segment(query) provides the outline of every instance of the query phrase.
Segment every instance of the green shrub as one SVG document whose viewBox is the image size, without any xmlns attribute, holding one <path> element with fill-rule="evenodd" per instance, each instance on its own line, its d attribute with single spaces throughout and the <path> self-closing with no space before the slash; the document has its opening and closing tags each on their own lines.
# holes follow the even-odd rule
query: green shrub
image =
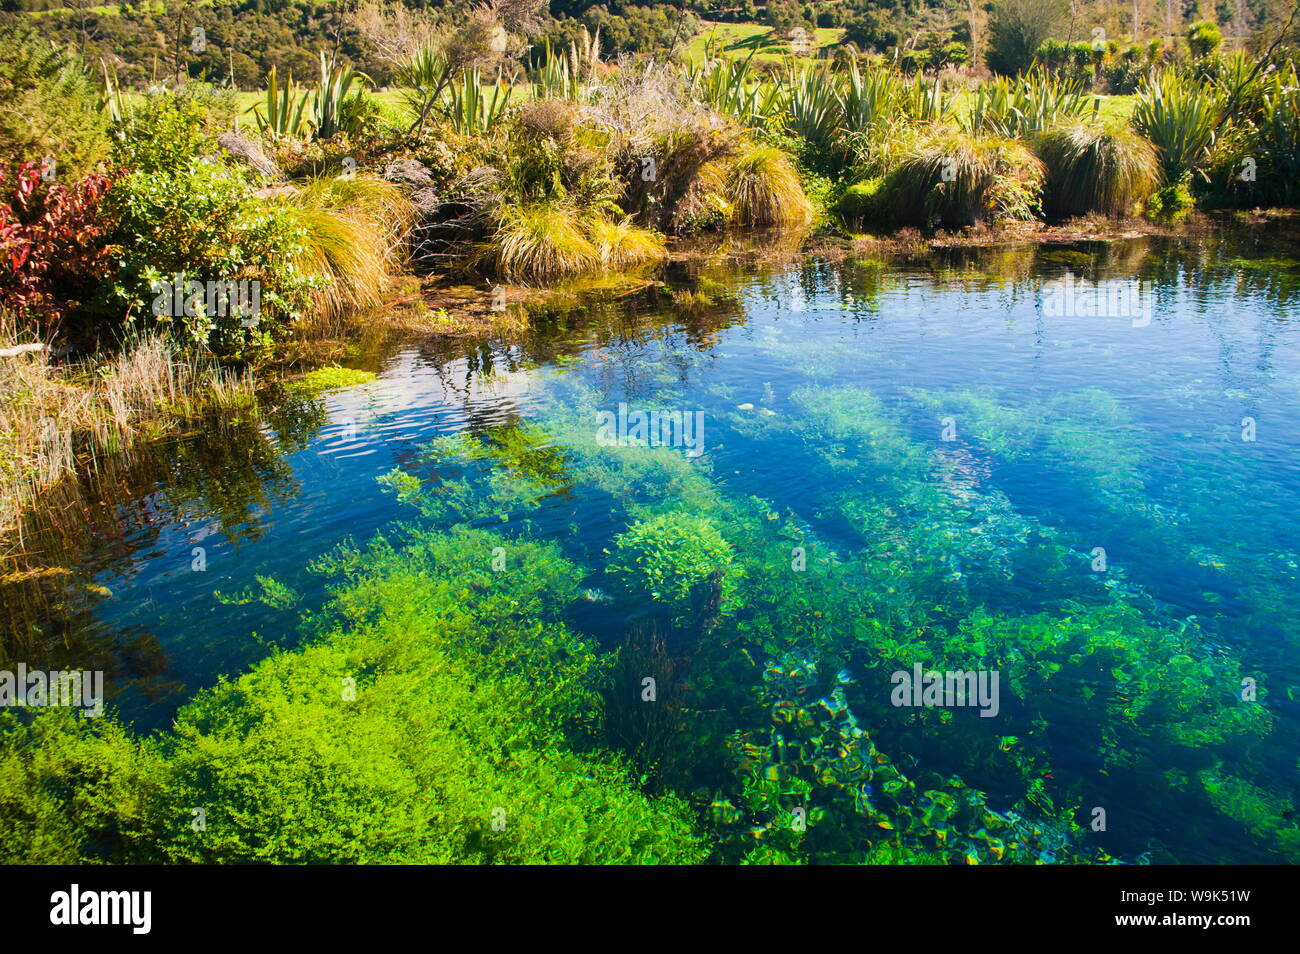
<svg viewBox="0 0 1300 954">
<path fill-rule="evenodd" d="M 1195 23 L 1188 27 L 1185 35 L 1191 55 L 1197 59 L 1203 59 L 1214 54 L 1222 44 L 1223 37 L 1217 25 L 1207 19 Z"/>
<path fill-rule="evenodd" d="M 1160 39 L 1154 39 L 1146 43 L 1134 44 L 1121 51 L 1117 51 L 1104 63 L 1101 71 L 1109 92 L 1113 94 L 1130 94 L 1136 92 L 1159 61 L 1164 53 Z"/>
<path fill-rule="evenodd" d="M 1178 181 L 1167 185 L 1159 189 L 1151 195 L 1146 204 L 1146 215 L 1156 222 L 1175 223 L 1186 217 L 1196 204 L 1192 195 L 1188 178 L 1184 177 Z"/>
<path fill-rule="evenodd" d="M 1214 88 L 1192 81 L 1172 70 L 1150 76 L 1138 94 L 1133 116 L 1134 126 L 1156 147 L 1167 182 L 1174 182 L 1187 173 L 1199 170 L 1206 161 L 1215 143 L 1223 102 L 1221 93 Z"/>
<path fill-rule="evenodd" d="M 1213 175 L 1214 198 L 1232 205 L 1247 206 L 1281 205 L 1294 206 L 1300 199 L 1300 81 L 1293 63 L 1274 72 L 1257 84 L 1257 105 L 1246 110 L 1251 119 L 1249 123 L 1235 124 L 1223 148 L 1215 151 Z"/>
<path fill-rule="evenodd" d="M 1057 25 L 1068 12 L 1069 6 L 1062 0 L 996 0 L 992 7 L 988 24 L 988 49 L 986 53 L 986 64 L 995 72 L 1006 75 L 1014 75 L 1030 67 L 1036 52 L 1053 33 Z"/>
<path fill-rule="evenodd" d="M 1104 57 L 1106 50 L 1104 46 L 1098 47 L 1087 41 L 1064 42 L 1053 38 L 1045 41 L 1035 52 L 1035 61 L 1055 76 L 1077 81 L 1090 82 L 1094 77 Z"/>
<path fill-rule="evenodd" d="M 884 181 L 881 176 L 848 186 L 841 195 L 835 205 L 834 212 L 848 225 L 859 226 L 873 219 L 878 218 L 880 214 L 877 208 L 877 199 L 882 189 Z"/>
<path fill-rule="evenodd" d="M 202 107 L 160 93 L 129 114 L 115 130 L 112 160 L 126 171 L 107 194 L 103 207 L 117 225 L 111 241 L 118 251 L 118 268 L 107 303 L 133 323 L 154 322 L 169 328 L 178 339 L 222 351 L 235 351 L 267 341 L 282 324 L 299 316 L 306 305 L 313 279 L 292 267 L 302 248 L 303 232 L 287 210 L 256 200 L 244 171 L 220 155 L 205 132 Z M 184 314 L 169 313 L 167 295 L 160 293 L 160 283 L 259 280 L 261 314 L 250 328 L 239 315 L 207 315 L 202 305 Z"/>
</svg>

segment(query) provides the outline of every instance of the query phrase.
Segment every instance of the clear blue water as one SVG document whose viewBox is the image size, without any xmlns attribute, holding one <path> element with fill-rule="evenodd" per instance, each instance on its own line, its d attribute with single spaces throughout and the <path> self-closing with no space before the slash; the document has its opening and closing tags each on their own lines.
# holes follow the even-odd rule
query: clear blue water
<svg viewBox="0 0 1300 954">
<path fill-rule="evenodd" d="M 992 721 L 959 717 L 959 745 L 943 724 L 888 706 L 889 687 L 873 667 L 871 637 L 845 635 L 869 614 L 848 601 L 825 607 L 828 632 L 815 637 L 844 668 L 859 721 L 897 764 L 959 776 L 1009 806 L 1035 783 L 1087 825 L 1090 806 L 1105 806 L 1109 824 L 1096 843 L 1125 861 L 1297 861 L 1300 835 L 1292 810 L 1300 796 L 1300 513 L 1300 265 L 1271 249 L 1268 261 L 1238 243 L 1132 244 L 954 254 L 925 262 L 821 262 L 707 273 L 669 272 L 665 287 L 535 315 L 533 330 L 518 339 L 406 344 L 371 361 L 377 381 L 335 392 L 256 426 L 242 424 L 163 445 L 149 474 L 109 501 L 112 527 L 84 546 L 75 571 L 108 591 L 62 624 L 71 644 L 96 647 L 108 660 L 113 701 L 142 730 L 163 726 L 191 693 L 297 639 L 299 614 L 322 606 L 329 584 L 307 564 L 344 540 L 364 541 L 396 520 L 424 519 L 377 480 L 399 467 L 434 488 L 453 472 L 479 479 L 498 464 L 431 464 L 421 449 L 442 434 L 486 435 L 528 421 L 560 450 L 596 431 L 594 410 L 659 407 L 703 412 L 705 453 L 688 465 L 712 489 L 681 504 L 696 513 L 754 497 L 818 559 L 893 568 L 863 581 L 874 606 L 905 592 L 909 608 L 888 619 L 898 630 L 930 613 L 932 633 L 977 610 L 1002 618 L 1048 617 L 1088 627 L 1074 607 L 1128 606 L 1146 626 L 1182 634 L 1180 643 L 1145 643 L 1129 665 L 1135 680 L 1181 672 L 1183 654 L 1205 667 L 1181 689 L 1135 688 L 1131 713 L 1115 701 L 1112 665 L 1066 664 L 1055 677 L 1011 687 L 1013 663 L 1003 664 L 1003 713 Z M 558 542 L 590 571 L 591 600 L 574 608 L 574 623 L 614 647 L 639 608 L 606 597 L 601 561 L 637 501 L 612 501 L 586 464 L 529 508 L 499 507 L 509 527 Z M 1067 272 L 1097 280 L 1141 280 L 1152 295 L 1151 320 L 1049 313 L 1046 284 Z M 1259 687 L 1244 731 L 1213 737 L 1241 701 L 1243 677 Z M 237 600 L 263 577 L 294 590 L 293 605 Z M 713 305 L 684 308 L 671 291 L 689 286 L 713 296 Z M 784 637 L 779 619 L 760 641 L 768 652 Z M 948 663 L 988 669 L 989 662 L 954 653 Z M 744 607 L 712 637 L 747 625 Z M 203 547 L 207 569 L 193 570 L 194 547 Z M 495 526 L 500 516 L 475 512 L 468 519 Z M 663 485 L 631 490 L 659 500 Z"/>
</svg>

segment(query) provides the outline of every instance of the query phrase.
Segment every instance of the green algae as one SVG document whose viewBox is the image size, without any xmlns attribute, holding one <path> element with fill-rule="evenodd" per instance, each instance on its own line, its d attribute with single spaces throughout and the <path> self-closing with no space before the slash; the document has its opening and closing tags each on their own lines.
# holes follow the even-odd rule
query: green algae
<svg viewBox="0 0 1300 954">
<path fill-rule="evenodd" d="M 350 387 L 376 380 L 376 375 L 372 372 L 334 365 L 315 369 L 295 378 L 284 381 L 283 388 L 292 395 L 307 396 L 315 396 L 327 391 Z"/>
</svg>

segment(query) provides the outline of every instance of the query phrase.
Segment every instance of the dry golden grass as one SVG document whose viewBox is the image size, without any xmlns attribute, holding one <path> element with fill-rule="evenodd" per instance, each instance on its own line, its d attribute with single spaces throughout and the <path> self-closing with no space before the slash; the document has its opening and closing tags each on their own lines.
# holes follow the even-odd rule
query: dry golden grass
<svg viewBox="0 0 1300 954">
<path fill-rule="evenodd" d="M 807 225 L 812 216 L 811 206 L 804 192 L 798 172 L 787 155 L 775 147 L 753 146 L 739 155 L 732 165 L 728 179 L 728 196 L 737 224 L 756 227 Z"/>
<path fill-rule="evenodd" d="M 20 514 L 46 490 L 83 467 L 94 467 L 98 459 L 118 453 L 212 407 L 249 408 L 255 405 L 251 380 L 177 354 L 164 339 L 153 337 L 140 340 L 102 363 L 53 366 L 45 349 L 0 358 L 0 534 L 16 527 Z M 12 329 L 0 328 L 0 349 L 13 344 Z"/>
<path fill-rule="evenodd" d="M 324 284 L 313 293 L 312 324 L 320 329 L 334 328 L 351 316 L 382 305 L 391 275 L 400 267 L 406 238 L 414 219 L 414 207 L 397 186 L 371 175 L 357 174 L 347 177 L 322 177 L 299 184 L 283 199 L 305 233 L 304 249 L 295 264 L 301 271 L 324 278 Z"/>
</svg>

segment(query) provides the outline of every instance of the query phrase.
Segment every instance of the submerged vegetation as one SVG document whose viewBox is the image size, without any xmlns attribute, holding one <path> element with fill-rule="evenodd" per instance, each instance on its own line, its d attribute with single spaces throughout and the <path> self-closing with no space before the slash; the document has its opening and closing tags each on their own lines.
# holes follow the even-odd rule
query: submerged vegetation
<svg viewBox="0 0 1300 954">
<path fill-rule="evenodd" d="M 450 862 L 1042 863 L 1131 861 L 1086 827 L 1092 804 L 1113 804 L 1124 784 L 1243 827 L 1260 853 L 1295 861 L 1297 838 L 1284 789 L 1226 764 L 1276 731 L 1267 693 L 1246 701 L 1237 690 L 1256 671 L 1194 620 L 1166 615 L 1133 581 L 1114 587 L 1089 572 L 1071 535 L 1017 508 L 999 489 L 973 482 L 968 465 L 910 434 L 901 412 L 864 386 L 814 381 L 791 391 L 778 416 L 721 410 L 728 430 L 779 444 L 824 480 L 814 527 L 785 492 L 752 497 L 672 447 L 601 445 L 591 425 L 601 394 L 578 376 L 557 378 L 529 422 L 486 426 L 443 436 L 381 482 L 419 516 L 362 545 L 342 544 L 312 566 L 335 583 L 324 609 L 303 615 L 301 648 L 283 649 L 185 704 L 170 731 L 138 740 L 109 717 L 91 722 L 54 711 L 3 723 L 0 798 L 5 857 L 111 861 Z M 1044 447 L 1109 521 L 1136 526 L 1155 516 L 1132 505 L 1148 448 L 1128 411 L 1105 391 L 1081 390 L 1014 407 L 983 392 L 910 390 L 905 404 L 920 414 L 958 413 L 980 454 L 1011 466 Z M 943 708 L 890 706 L 890 673 L 915 666 L 1002 673 L 1001 719 L 988 721 Z M 1057 760 L 1063 692 L 1086 712 L 1070 748 L 1115 778 L 1113 792 L 1082 791 L 1076 769 Z M 544 539 L 542 512 L 557 501 L 601 517 L 598 537 Z M 294 609 L 282 586 L 263 580 L 270 607 Z M 577 622 L 597 606 L 599 640 Z M 206 806 L 204 830 L 191 827 L 193 806 Z M 662 387 L 656 400 L 672 407 L 674 387 Z M 834 546 L 816 527 L 838 527 Z"/>
</svg>

